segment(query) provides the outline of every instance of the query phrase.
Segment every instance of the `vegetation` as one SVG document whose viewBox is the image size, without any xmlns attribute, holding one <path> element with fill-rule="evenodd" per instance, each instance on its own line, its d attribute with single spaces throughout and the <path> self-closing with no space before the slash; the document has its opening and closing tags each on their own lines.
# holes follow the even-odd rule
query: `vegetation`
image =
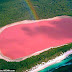
<svg viewBox="0 0 72 72">
<path fill-rule="evenodd" d="M 29 19 L 31 20 L 35 18 L 34 17 L 29 7 L 26 2 L 28 0 L 0 0 L 0 27 L 1 27 L 8 24 L 19 21 Z M 31 4 L 32 2 L 33 7 L 35 10 L 39 18 L 39 19 L 43 19 L 46 18 L 44 19 L 48 18 L 62 15 L 67 15 L 72 16 L 72 8 L 71 10 L 72 4 L 71 5 L 72 1 L 70 0 L 30 0 Z"/>
<path fill-rule="evenodd" d="M 55 48 L 52 48 L 47 51 L 40 53 L 39 55 L 33 56 L 22 61 L 18 62 L 8 62 L 4 60 L 0 59 L 0 69 L 15 69 L 16 71 L 17 72 L 21 72 L 31 68 L 34 66 L 43 62 L 47 62 L 48 60 L 53 59 L 63 53 L 71 49 L 72 49 L 72 43 L 70 43 L 70 44 L 59 47 Z"/>
<path fill-rule="evenodd" d="M 27 0 L 0 0 L 0 27 L 1 27 L 8 24 L 19 21 L 29 19 L 31 20 L 34 19 L 33 14 L 32 14 L 30 9 L 25 1 Z M 0 69 L 15 69 L 16 71 L 17 72 L 22 72 L 20 71 L 29 69 L 34 66 L 41 63 L 42 62 L 46 62 L 51 59 L 56 58 L 54 57 L 59 56 L 63 51 L 63 53 L 67 51 L 68 50 L 72 49 L 72 43 L 71 43 L 67 45 L 66 45 L 56 48 L 52 49 L 51 47 L 51 49 L 40 54 L 36 56 L 33 56 L 24 60 L 20 62 L 8 62 L 4 60 L 0 59 Z M 70 0 L 30 0 L 31 4 L 32 2 L 33 7 L 35 10 L 39 18 L 40 19 L 49 18 L 57 16 L 66 15 L 72 16 L 72 8 L 71 10 L 72 4 L 71 5 L 72 1 Z"/>
<path fill-rule="evenodd" d="M 40 19 L 53 17 L 57 16 L 66 15 L 72 16 L 72 8 L 71 10 L 72 4 L 71 5 L 72 1 L 70 0 L 31 0 L 32 3 Z"/>
</svg>

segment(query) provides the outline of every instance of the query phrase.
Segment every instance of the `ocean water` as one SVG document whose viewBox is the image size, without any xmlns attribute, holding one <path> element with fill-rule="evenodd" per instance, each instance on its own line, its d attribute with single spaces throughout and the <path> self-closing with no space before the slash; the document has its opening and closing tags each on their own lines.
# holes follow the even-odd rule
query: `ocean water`
<svg viewBox="0 0 72 72">
<path fill-rule="evenodd" d="M 70 55 L 60 62 L 47 67 L 44 69 L 38 72 L 72 72 L 72 54 L 70 54 Z"/>
</svg>

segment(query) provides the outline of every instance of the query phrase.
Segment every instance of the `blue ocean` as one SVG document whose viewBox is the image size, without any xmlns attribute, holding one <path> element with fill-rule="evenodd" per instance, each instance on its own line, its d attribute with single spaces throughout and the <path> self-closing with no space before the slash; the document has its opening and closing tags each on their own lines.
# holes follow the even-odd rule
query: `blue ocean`
<svg viewBox="0 0 72 72">
<path fill-rule="evenodd" d="M 70 54 L 70 55 L 60 62 L 47 67 L 44 69 L 38 72 L 72 72 L 72 54 Z"/>
</svg>

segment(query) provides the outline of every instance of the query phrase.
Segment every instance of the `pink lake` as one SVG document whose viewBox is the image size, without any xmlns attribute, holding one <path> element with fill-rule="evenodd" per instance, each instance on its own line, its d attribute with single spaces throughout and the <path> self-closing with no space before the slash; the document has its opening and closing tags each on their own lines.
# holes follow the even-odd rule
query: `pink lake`
<svg viewBox="0 0 72 72">
<path fill-rule="evenodd" d="M 0 49 L 3 54 L 4 55 L 12 59 L 15 59 L 30 55 L 31 54 L 36 53 L 34 52 L 40 51 L 47 48 L 57 46 L 68 43 L 72 42 L 72 18 L 63 18 L 61 19 L 57 18 L 59 19 L 48 20 L 30 23 L 31 24 L 21 24 L 17 25 L 4 29 L 0 35 Z"/>
</svg>

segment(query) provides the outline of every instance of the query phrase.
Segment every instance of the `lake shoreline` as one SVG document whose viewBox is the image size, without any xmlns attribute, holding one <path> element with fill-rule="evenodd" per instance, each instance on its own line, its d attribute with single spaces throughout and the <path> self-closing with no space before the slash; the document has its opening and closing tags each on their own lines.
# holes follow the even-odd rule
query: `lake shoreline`
<svg viewBox="0 0 72 72">
<path fill-rule="evenodd" d="M 47 19 L 37 20 L 26 20 L 13 23 L 5 26 L 1 28 L 0 29 L 0 35 L 2 32 L 3 31 L 7 28 L 10 27 L 21 24 L 27 24 L 28 23 L 29 24 L 37 22 L 50 20 L 56 19 L 60 18 L 59 19 L 65 18 L 69 18 L 71 16 L 58 16 L 51 18 Z M 12 59 L 11 58 L 4 56 L 0 51 L 0 59 L 3 59 L 7 61 L 14 62 L 18 62 L 24 60 L 33 56 L 39 55 L 39 54 L 52 48 L 56 48 L 64 45 L 60 45 L 61 46 L 58 46 L 46 48 L 40 51 L 38 51 L 34 53 L 27 56 L 21 57 L 22 58 Z M 63 44 L 65 45 L 67 44 Z"/>
</svg>

